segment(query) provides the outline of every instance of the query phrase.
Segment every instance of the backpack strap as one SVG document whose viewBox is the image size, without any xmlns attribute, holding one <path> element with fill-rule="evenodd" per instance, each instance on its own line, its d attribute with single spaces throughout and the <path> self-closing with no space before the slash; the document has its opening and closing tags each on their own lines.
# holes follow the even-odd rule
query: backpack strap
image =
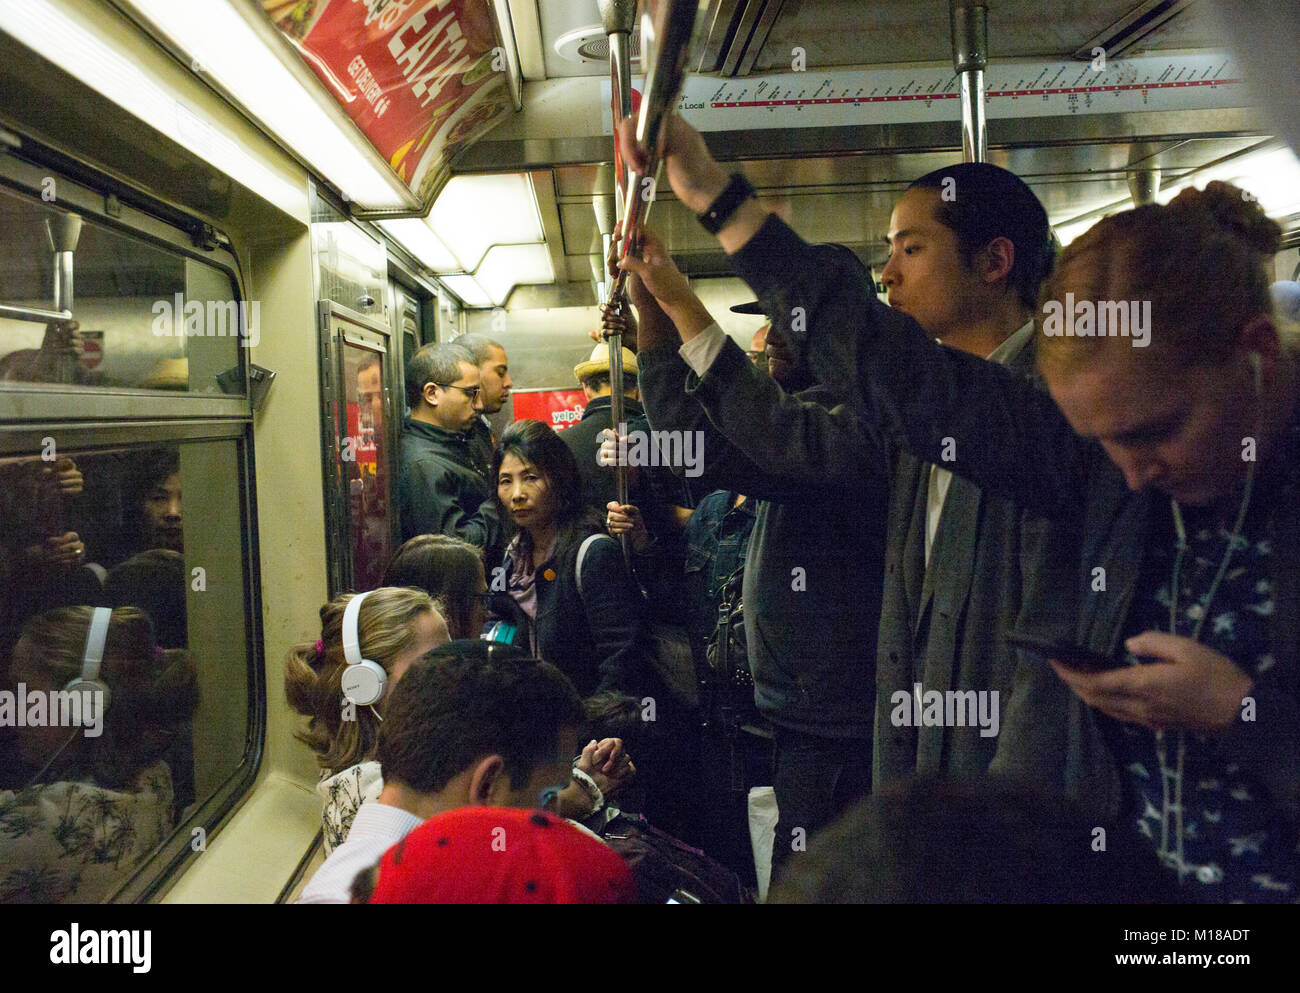
<svg viewBox="0 0 1300 993">
<path fill-rule="evenodd" d="M 581 574 L 583 562 L 589 548 L 596 540 L 603 538 L 615 539 L 603 533 L 597 531 L 584 539 L 579 548 L 576 559 L 575 570 L 575 576 L 579 597 L 583 595 Z"/>
</svg>

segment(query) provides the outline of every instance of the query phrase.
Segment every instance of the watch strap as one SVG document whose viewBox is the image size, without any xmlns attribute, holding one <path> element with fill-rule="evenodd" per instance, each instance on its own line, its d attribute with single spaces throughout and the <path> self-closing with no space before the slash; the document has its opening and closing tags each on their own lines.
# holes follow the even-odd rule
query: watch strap
<svg viewBox="0 0 1300 993">
<path fill-rule="evenodd" d="M 717 235 L 722 228 L 730 219 L 739 206 L 756 193 L 755 188 L 741 172 L 732 173 L 725 188 L 703 213 L 696 215 L 700 223 L 711 235 Z"/>
</svg>

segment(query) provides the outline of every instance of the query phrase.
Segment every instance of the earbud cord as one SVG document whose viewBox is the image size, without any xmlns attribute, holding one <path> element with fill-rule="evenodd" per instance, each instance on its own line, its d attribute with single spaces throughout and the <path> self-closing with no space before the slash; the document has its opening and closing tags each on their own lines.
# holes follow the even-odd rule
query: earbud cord
<svg viewBox="0 0 1300 993">
<path fill-rule="evenodd" d="M 41 779 L 77 736 L 81 729 L 75 728 L 68 737 L 59 747 L 41 769 L 32 777 L 27 782 L 23 787 L 24 791 L 42 780 Z"/>
<path fill-rule="evenodd" d="M 1175 815 L 1176 841 L 1176 858 L 1180 884 L 1185 874 L 1182 791 L 1186 739 L 1184 730 L 1179 728 L 1176 772 L 1173 772 L 1175 795 L 1173 805 L 1169 801 L 1169 780 L 1171 775 L 1163 731 L 1156 731 L 1156 744 L 1162 779 L 1162 806 L 1160 858 L 1168 863 L 1169 856 L 1168 847 L 1169 813 L 1172 808 Z M 1248 467 L 1242 502 L 1222 560 L 1204 602 L 1204 607 L 1192 633 L 1192 640 L 1198 641 L 1220 583 L 1225 574 L 1234 550 L 1240 538 L 1252 494 L 1257 461 L 1253 459 Z M 1169 634 L 1176 634 L 1177 606 L 1180 595 L 1180 575 L 1182 558 L 1188 549 L 1185 529 L 1178 501 L 1170 499 L 1178 545 L 1173 571 L 1170 599 Z"/>
</svg>

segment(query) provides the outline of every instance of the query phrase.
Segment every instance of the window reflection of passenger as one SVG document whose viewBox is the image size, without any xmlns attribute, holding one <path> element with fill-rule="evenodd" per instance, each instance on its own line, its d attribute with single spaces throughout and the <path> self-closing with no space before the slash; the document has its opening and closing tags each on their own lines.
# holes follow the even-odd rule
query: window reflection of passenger
<svg viewBox="0 0 1300 993">
<path fill-rule="evenodd" d="M 0 381 L 91 385 L 99 378 L 87 371 L 81 364 L 84 345 L 81 337 L 77 332 L 80 324 L 75 321 L 47 323 L 42 343 L 39 349 L 19 349 L 0 358 Z"/>
<path fill-rule="evenodd" d="M 17 791 L 0 791 L 0 903 L 98 902 L 111 894 L 165 838 L 172 828 L 173 776 L 164 758 L 180 727 L 193 716 L 199 698 L 194 664 L 186 653 L 158 649 L 147 617 L 136 609 L 113 610 L 99 677 L 111 691 L 96 737 L 85 734 L 91 727 L 26 727 L 16 730 L 20 751 L 33 768 L 42 769 L 36 781 Z M 27 696 L 61 689 L 80 675 L 93 610 L 88 606 L 52 610 L 28 621 L 16 646 L 8 681 L 12 689 L 22 682 Z"/>
<path fill-rule="evenodd" d="M 0 666 L 3 666 L 25 620 L 35 615 L 60 606 L 101 602 L 102 568 L 89 562 L 92 557 L 80 534 L 69 527 L 73 519 L 68 503 L 82 492 L 85 483 L 81 471 L 71 457 L 61 456 L 50 462 L 35 457 L 0 467 L 0 517 L 5 525 L 0 530 L 0 645 Z"/>
<path fill-rule="evenodd" d="M 179 469 L 179 455 L 175 448 L 158 448 L 143 452 L 135 473 L 136 492 L 131 503 L 133 519 L 127 523 L 135 530 L 134 541 L 129 541 L 128 551 L 133 552 L 161 548 L 184 553 L 181 476 Z"/>
<path fill-rule="evenodd" d="M 354 441 L 355 461 L 344 469 L 348 475 L 353 517 L 354 551 L 354 583 L 358 589 L 369 589 L 379 585 L 389 550 L 390 531 L 388 525 L 386 490 L 381 468 L 384 464 L 383 398 L 381 356 L 369 352 L 361 361 L 356 373 L 358 437 Z"/>
<path fill-rule="evenodd" d="M 105 601 L 112 607 L 134 607 L 146 613 L 153 625 L 157 644 L 164 649 L 185 649 L 188 644 L 185 570 L 183 556 L 175 550 L 158 548 L 144 551 L 117 565 L 107 575 L 104 588 Z M 177 822 L 181 820 L 186 810 L 196 800 L 192 725 L 187 721 L 165 758 L 171 769 Z"/>
<path fill-rule="evenodd" d="M 380 356 L 373 353 L 363 360 L 357 371 L 357 391 L 363 432 L 368 428 L 373 432 L 375 445 L 381 444 L 383 417 L 383 403 L 381 361 Z"/>
<path fill-rule="evenodd" d="M 105 598 L 112 607 L 136 607 L 147 613 L 153 624 L 158 644 L 165 649 L 187 648 L 186 588 L 183 555 L 170 549 L 156 548 L 139 553 L 114 567 L 108 573 L 104 589 Z"/>
</svg>

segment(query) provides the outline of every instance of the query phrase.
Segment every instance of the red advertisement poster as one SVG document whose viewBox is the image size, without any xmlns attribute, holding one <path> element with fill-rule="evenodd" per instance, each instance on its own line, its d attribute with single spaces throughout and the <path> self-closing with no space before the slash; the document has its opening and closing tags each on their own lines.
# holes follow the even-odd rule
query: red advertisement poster
<svg viewBox="0 0 1300 993">
<path fill-rule="evenodd" d="M 552 390 L 512 391 L 513 412 L 515 420 L 529 419 L 542 421 L 558 432 L 581 422 L 586 402 L 584 391 L 580 389 L 558 389 Z"/>
<path fill-rule="evenodd" d="M 346 405 L 347 427 L 347 436 L 352 442 L 353 460 L 373 477 L 377 471 L 377 447 L 373 427 L 368 417 L 363 418 L 359 403 L 348 401 Z"/>
<path fill-rule="evenodd" d="M 438 193 L 450 173 L 450 163 L 457 153 L 504 118 L 511 110 L 504 50 L 500 48 L 490 0 L 261 0 L 265 12 L 296 48 L 370 141 L 425 203 Z"/>
</svg>

